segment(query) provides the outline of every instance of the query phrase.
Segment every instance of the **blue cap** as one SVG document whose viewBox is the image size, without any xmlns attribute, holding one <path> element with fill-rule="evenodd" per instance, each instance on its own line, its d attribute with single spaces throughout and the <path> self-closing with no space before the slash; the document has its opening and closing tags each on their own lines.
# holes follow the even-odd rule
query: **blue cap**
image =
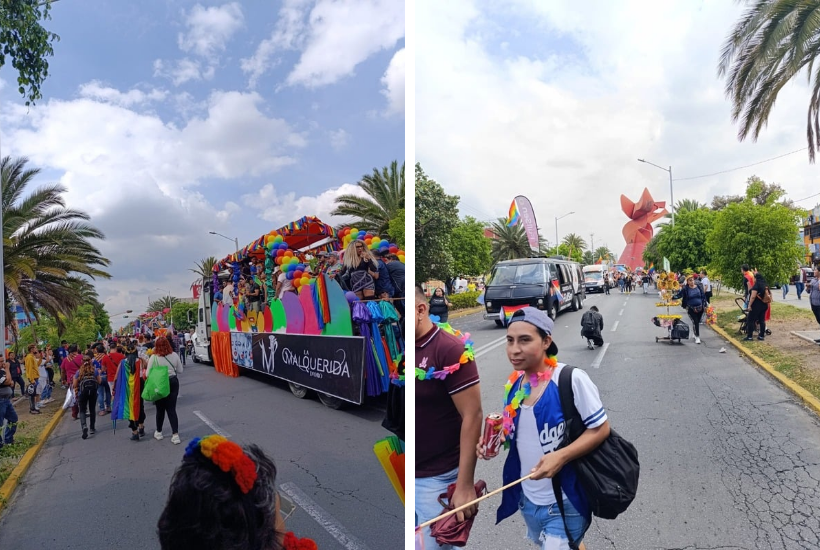
<svg viewBox="0 0 820 550">
<path fill-rule="evenodd" d="M 523 321 L 529 323 L 538 328 L 544 331 L 547 335 L 551 335 L 554 329 L 554 322 L 545 312 L 533 307 L 525 307 L 515 312 L 509 321 L 507 325 L 508 326 L 517 321 Z"/>
</svg>

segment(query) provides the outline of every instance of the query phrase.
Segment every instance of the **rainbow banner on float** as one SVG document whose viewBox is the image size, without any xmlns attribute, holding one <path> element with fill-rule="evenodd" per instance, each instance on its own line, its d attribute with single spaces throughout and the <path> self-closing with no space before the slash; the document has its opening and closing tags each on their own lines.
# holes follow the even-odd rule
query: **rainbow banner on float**
<svg viewBox="0 0 820 550">
<path fill-rule="evenodd" d="M 509 211 L 506 226 L 511 227 L 515 226 L 520 220 L 520 214 L 515 200 L 513 200 L 509 209 Z"/>
</svg>

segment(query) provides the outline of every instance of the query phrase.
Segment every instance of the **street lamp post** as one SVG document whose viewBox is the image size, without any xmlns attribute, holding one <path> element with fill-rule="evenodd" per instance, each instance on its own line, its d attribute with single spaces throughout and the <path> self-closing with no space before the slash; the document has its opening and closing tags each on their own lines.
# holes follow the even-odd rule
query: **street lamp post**
<svg viewBox="0 0 820 550">
<path fill-rule="evenodd" d="M 558 248 L 559 244 L 558 237 L 558 221 L 563 218 L 575 213 L 576 212 L 572 211 L 560 217 L 556 217 L 555 220 L 555 224 L 556 246 L 556 256 L 558 253 Z"/>
<path fill-rule="evenodd" d="M 674 227 L 675 221 L 675 217 L 674 198 L 673 189 L 672 168 L 670 165 L 668 169 L 643 159 L 636 159 L 640 162 L 644 163 L 649 164 L 656 167 L 669 173 L 670 193 L 670 208 L 672 215 L 672 227 Z"/>
<path fill-rule="evenodd" d="M 209 231 L 210 234 L 217 235 L 222 237 L 230 241 L 234 241 L 236 253 L 237 257 L 237 261 L 238 260 L 239 248 L 238 242 L 238 238 L 231 239 L 231 238 L 214 231 Z"/>
</svg>

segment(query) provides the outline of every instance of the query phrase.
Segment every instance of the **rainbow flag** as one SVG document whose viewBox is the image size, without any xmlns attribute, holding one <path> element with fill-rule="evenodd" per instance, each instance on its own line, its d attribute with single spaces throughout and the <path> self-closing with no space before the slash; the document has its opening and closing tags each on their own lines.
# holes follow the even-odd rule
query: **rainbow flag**
<svg viewBox="0 0 820 550">
<path fill-rule="evenodd" d="M 558 299 L 559 303 L 563 303 L 564 299 L 560 291 L 560 285 L 558 281 L 559 280 L 553 279 L 552 284 L 554 291 L 554 296 Z"/>
<path fill-rule="evenodd" d="M 327 287 L 327 276 L 321 273 L 314 281 L 311 287 L 314 304 L 320 329 L 323 329 L 326 324 L 331 322 L 331 315 Z"/>
<path fill-rule="evenodd" d="M 517 311 L 523 308 L 528 307 L 528 304 L 522 304 L 524 305 L 512 306 L 501 306 L 499 316 L 502 323 L 506 326 L 513 315 Z"/>
<path fill-rule="evenodd" d="M 112 413 L 111 413 L 114 429 L 116 431 L 116 422 L 118 419 L 123 420 L 138 420 L 140 412 L 140 394 L 138 380 L 138 368 L 132 374 L 127 362 L 124 358 L 120 363 L 117 373 L 114 396 L 112 400 Z"/>
<path fill-rule="evenodd" d="M 519 221 L 520 217 L 519 211 L 515 200 L 513 200 L 509 209 L 508 217 L 506 225 L 507 227 L 511 227 L 516 225 Z"/>
</svg>

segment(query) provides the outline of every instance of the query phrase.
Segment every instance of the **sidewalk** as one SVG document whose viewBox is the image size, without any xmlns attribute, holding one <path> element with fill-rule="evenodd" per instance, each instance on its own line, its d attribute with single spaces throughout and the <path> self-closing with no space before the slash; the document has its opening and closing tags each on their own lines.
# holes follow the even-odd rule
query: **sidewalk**
<svg viewBox="0 0 820 550">
<path fill-rule="evenodd" d="M 810 310 L 811 309 L 808 291 L 801 294 L 801 300 L 797 300 L 797 293 L 794 286 L 790 284 L 788 293 L 784 301 L 782 294 L 782 289 L 771 289 L 774 302 L 782 303 Z"/>
</svg>

